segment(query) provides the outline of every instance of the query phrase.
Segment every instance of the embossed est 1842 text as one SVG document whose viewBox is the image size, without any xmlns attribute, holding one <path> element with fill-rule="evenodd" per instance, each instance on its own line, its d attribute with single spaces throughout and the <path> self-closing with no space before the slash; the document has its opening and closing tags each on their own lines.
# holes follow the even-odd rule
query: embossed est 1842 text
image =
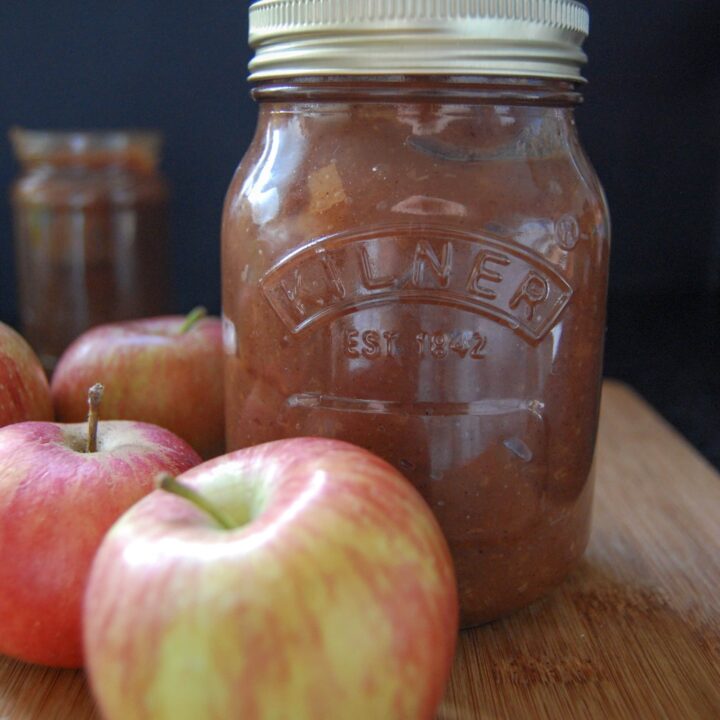
<svg viewBox="0 0 720 720">
<path fill-rule="evenodd" d="M 398 226 L 342 233 L 315 240 L 285 256 L 266 273 L 260 282 L 266 297 L 280 318 L 293 333 L 298 333 L 319 322 L 370 307 L 394 303 L 425 303 L 450 306 L 491 318 L 511 328 L 530 342 L 540 341 L 555 323 L 572 295 L 572 288 L 553 266 L 540 255 L 505 238 L 450 230 L 443 228 Z"/>
<path fill-rule="evenodd" d="M 488 338 L 483 333 L 470 331 L 434 332 L 421 331 L 411 336 L 407 336 L 398 331 L 363 330 L 349 329 L 342 333 L 342 350 L 344 355 L 350 359 L 378 360 L 414 354 L 420 358 L 432 358 L 439 360 L 454 356 L 461 359 L 480 360 L 486 357 L 485 351 Z"/>
</svg>

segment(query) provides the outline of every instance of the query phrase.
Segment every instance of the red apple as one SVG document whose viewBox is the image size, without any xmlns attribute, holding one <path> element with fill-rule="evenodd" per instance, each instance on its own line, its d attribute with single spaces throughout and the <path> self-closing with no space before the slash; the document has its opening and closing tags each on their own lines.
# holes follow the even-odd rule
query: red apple
<svg viewBox="0 0 720 720">
<path fill-rule="evenodd" d="M 51 386 L 57 420 L 64 422 L 78 422 L 86 415 L 81 393 L 98 378 L 109 387 L 103 405 L 103 415 L 109 419 L 139 420 L 165 427 L 187 441 L 206 459 L 224 452 L 223 356 L 221 323 L 218 318 L 202 317 L 204 310 L 198 309 L 187 317 L 169 316 L 113 323 L 92 328 L 75 340 L 62 356 L 53 374 Z"/>
<path fill-rule="evenodd" d="M 85 599 L 84 620 L 86 668 L 105 720 L 196 720 L 200 718 L 391 720 L 430 720 L 442 696 L 451 665 L 457 632 L 458 610 L 455 580 L 447 546 L 432 513 L 411 485 L 388 464 L 363 449 L 331 439 L 301 438 L 274 442 L 235 452 L 202 465 L 175 480 L 166 478 L 163 486 L 187 497 L 157 490 L 128 511 L 106 536 L 93 565 Z"/>
<path fill-rule="evenodd" d="M 157 471 L 181 472 L 200 462 L 199 456 L 184 441 L 162 428 L 139 422 L 109 421 L 97 425 L 95 411 L 91 413 L 90 432 L 85 425 L 41 422 L 19 423 L 0 429 L 0 652 L 26 661 L 61 667 L 78 667 L 82 665 L 81 603 L 92 559 L 106 531 L 125 510 L 153 489 Z"/>
<path fill-rule="evenodd" d="M 10 424 L 30 420 L 53 420 L 52 402 L 47 379 L 39 360 L 29 345 L 20 335 L 7 325 L 0 323 L 0 427 Z"/>
</svg>

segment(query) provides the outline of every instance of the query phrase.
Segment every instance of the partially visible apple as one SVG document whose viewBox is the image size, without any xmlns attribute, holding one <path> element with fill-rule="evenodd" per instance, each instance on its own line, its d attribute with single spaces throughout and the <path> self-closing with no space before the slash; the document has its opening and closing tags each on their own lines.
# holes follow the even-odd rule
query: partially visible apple
<svg viewBox="0 0 720 720">
<path fill-rule="evenodd" d="M 414 488 L 392 467 L 369 452 L 343 442 L 313 437 L 278 441 L 235 452 L 199 466 L 176 479 L 164 477 L 162 487 L 185 497 L 157 490 L 128 511 L 109 532 L 96 556 L 88 584 L 84 613 L 86 663 L 91 685 L 106 720 L 197 720 L 201 718 L 235 718 L 307 720 L 430 720 L 445 689 L 456 641 L 458 608 L 455 580 L 448 549 L 434 517 Z"/>
<path fill-rule="evenodd" d="M 52 378 L 51 385 L 57 421 L 78 422 L 86 415 L 81 394 L 98 378 L 108 386 L 103 406 L 103 416 L 109 419 L 139 420 L 165 427 L 187 441 L 204 459 L 224 453 L 223 351 L 221 322 L 218 318 L 204 317 L 204 309 L 198 308 L 187 316 L 167 316 L 106 324 L 90 329 L 74 341 L 61 357 Z"/>
<path fill-rule="evenodd" d="M 52 402 L 48 382 L 40 362 L 30 346 L 20 335 L 7 325 L 0 323 L 0 427 L 10 424 L 30 420 L 53 420 Z"/>
<path fill-rule="evenodd" d="M 23 422 L 0 429 L 0 652 L 26 661 L 61 667 L 82 666 L 81 604 L 88 572 L 94 555 L 106 531 L 123 512 L 154 488 L 154 479 L 158 471 L 181 472 L 202 461 L 191 447 L 167 430 L 147 424 L 127 421 L 109 421 L 97 424 L 98 387 L 91 391 L 92 404 L 89 428 L 82 424 L 65 425 L 45 422 Z"/>
</svg>

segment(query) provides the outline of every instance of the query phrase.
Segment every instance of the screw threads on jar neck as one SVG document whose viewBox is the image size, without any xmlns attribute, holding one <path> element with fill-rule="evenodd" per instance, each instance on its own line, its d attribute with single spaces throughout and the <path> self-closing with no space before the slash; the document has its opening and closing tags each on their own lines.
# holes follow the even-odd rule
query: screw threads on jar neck
<svg viewBox="0 0 720 720">
<path fill-rule="evenodd" d="M 260 102 L 379 102 L 403 103 L 424 102 L 447 104 L 496 104 L 552 106 L 559 107 L 577 105 L 583 98 L 574 83 L 558 79 L 487 77 L 477 76 L 330 76 L 326 77 L 303 77 L 278 79 L 259 83 L 253 90 L 253 97 Z"/>
</svg>

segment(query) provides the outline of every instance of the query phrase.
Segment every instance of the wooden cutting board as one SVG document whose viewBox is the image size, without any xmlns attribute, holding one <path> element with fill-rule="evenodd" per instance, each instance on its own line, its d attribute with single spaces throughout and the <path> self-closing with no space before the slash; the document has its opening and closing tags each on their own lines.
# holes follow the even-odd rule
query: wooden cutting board
<svg viewBox="0 0 720 720">
<path fill-rule="evenodd" d="M 580 569 L 550 597 L 509 618 L 462 634 L 452 678 L 437 720 L 508 720 L 596 718 L 606 720 L 720 720 L 720 476 L 639 397 L 621 384 L 605 384 L 597 459 L 597 489 L 594 528 L 589 551 Z M 84 720 L 97 717 L 82 673 L 33 667 L 0 657 L 0 720 Z"/>
</svg>

